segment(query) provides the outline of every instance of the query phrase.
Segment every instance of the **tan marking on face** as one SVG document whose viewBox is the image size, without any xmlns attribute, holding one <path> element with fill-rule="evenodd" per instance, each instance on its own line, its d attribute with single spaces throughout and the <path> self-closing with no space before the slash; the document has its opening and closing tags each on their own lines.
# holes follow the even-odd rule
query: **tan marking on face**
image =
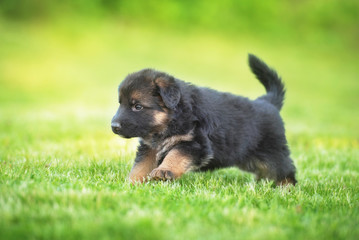
<svg viewBox="0 0 359 240">
<path fill-rule="evenodd" d="M 131 94 L 131 99 L 132 99 L 139 101 L 142 97 L 143 99 L 143 94 L 139 91 L 133 91 Z"/>
<path fill-rule="evenodd" d="M 180 151 L 177 149 L 172 149 L 166 156 L 160 166 L 152 171 L 150 175 L 151 179 L 158 180 L 167 180 L 176 179 L 180 177 L 185 173 L 191 170 L 192 164 L 192 160 L 188 155 L 184 154 Z"/>
<path fill-rule="evenodd" d="M 151 106 L 153 104 L 153 100 L 151 96 L 148 94 L 142 92 L 138 90 L 136 90 L 131 93 L 131 99 L 130 99 L 132 104 L 137 103 L 139 103 L 145 106 Z"/>
<path fill-rule="evenodd" d="M 154 125 L 161 125 L 166 124 L 166 123 L 168 119 L 168 114 L 165 112 L 155 110 L 153 114 L 153 117 Z"/>
<path fill-rule="evenodd" d="M 135 162 L 129 175 L 129 179 L 131 183 L 135 183 L 137 182 L 141 183 L 146 181 L 149 174 L 157 165 L 156 158 L 156 150 L 152 150 L 147 153 L 147 155 L 139 162 Z"/>
</svg>

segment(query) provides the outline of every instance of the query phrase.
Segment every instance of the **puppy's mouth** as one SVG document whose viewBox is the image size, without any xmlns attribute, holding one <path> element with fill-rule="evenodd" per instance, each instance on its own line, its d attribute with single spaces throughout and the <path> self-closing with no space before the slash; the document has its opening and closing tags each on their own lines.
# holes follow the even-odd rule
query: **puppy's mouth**
<svg viewBox="0 0 359 240">
<path fill-rule="evenodd" d="M 127 139 L 137 137 L 139 136 L 135 136 L 131 134 L 126 133 L 119 131 L 116 132 L 114 131 L 115 134 Z"/>
<path fill-rule="evenodd" d="M 129 139 L 135 137 L 135 136 L 124 135 L 122 134 L 117 134 L 120 136 L 124 138 Z"/>
<path fill-rule="evenodd" d="M 115 134 L 127 139 L 132 138 L 139 137 L 143 137 L 143 135 L 147 135 L 143 132 L 141 132 L 140 133 L 139 128 L 132 129 L 128 128 L 124 128 L 122 127 L 120 128 L 112 127 L 112 130 Z"/>
</svg>

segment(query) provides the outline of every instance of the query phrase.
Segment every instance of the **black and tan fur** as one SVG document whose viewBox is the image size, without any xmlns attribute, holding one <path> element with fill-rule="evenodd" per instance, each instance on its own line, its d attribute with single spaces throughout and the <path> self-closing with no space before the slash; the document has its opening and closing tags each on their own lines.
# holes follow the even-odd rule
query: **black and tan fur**
<svg viewBox="0 0 359 240">
<path fill-rule="evenodd" d="M 139 137 L 140 141 L 135 161 L 129 177 L 132 182 L 142 182 L 148 179 L 161 180 L 167 180 L 179 178 L 188 171 L 203 171 L 232 166 L 236 166 L 243 170 L 254 173 L 258 179 L 267 179 L 274 180 L 277 185 L 296 183 L 294 165 L 291 159 L 285 135 L 284 125 L 279 113 L 283 103 L 285 91 L 283 83 L 275 71 L 271 69 L 263 62 L 253 55 L 249 55 L 249 64 L 253 72 L 266 89 L 266 94 L 252 101 L 247 98 L 192 85 L 165 73 L 149 69 L 145 69 L 128 75 L 119 87 L 119 98 L 120 106 L 111 123 L 113 132 L 126 138 Z"/>
</svg>

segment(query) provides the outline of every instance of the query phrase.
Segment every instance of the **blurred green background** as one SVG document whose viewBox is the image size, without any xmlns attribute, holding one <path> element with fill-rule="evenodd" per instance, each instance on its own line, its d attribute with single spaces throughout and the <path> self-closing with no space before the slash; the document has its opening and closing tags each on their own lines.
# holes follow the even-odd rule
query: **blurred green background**
<svg viewBox="0 0 359 240">
<path fill-rule="evenodd" d="M 0 4 L 0 98 L 2 111 L 11 111 L 4 118 L 18 119 L 27 111 L 36 112 L 47 111 L 52 114 L 58 112 L 58 108 L 72 109 L 79 114 L 79 107 L 84 115 L 90 111 L 98 111 L 109 120 L 116 107 L 116 86 L 128 73 L 147 67 L 151 67 L 168 72 L 181 79 L 220 90 L 233 92 L 254 98 L 263 93 L 263 89 L 250 73 L 246 63 L 247 53 L 251 52 L 262 58 L 282 75 L 288 90 L 287 101 L 283 112 L 290 134 L 300 133 L 358 137 L 358 82 L 359 2 L 354 0 L 340 1 L 327 0 L 309 1 L 234 1 L 230 0 L 218 1 L 126 1 L 104 0 L 89 1 L 79 0 L 52 1 L 40 0 L 2 0 Z"/>
<path fill-rule="evenodd" d="M 187 232 L 198 238 L 197 227 L 211 239 L 221 235 L 212 235 L 214 231 L 238 224 L 236 218 L 248 209 L 255 217 L 246 225 L 246 219 L 241 223 L 245 231 L 235 230 L 240 234 L 262 239 L 270 232 L 271 239 L 277 239 L 278 231 L 283 237 L 294 236 L 301 230 L 300 238 L 309 233 L 314 240 L 321 236 L 354 238 L 358 213 L 353 210 L 358 201 L 358 188 L 354 180 L 358 178 L 359 120 L 359 0 L 301 0 L 266 1 L 252 0 L 194 1 L 86 0 L 0 0 L 0 197 L 0 238 L 35 236 L 42 238 L 72 236 L 68 229 L 74 223 L 81 236 L 96 238 L 103 225 L 114 231 L 122 231 L 127 225 L 118 230 L 113 224 L 121 219 L 108 205 L 125 215 L 130 221 L 162 231 L 161 225 L 167 226 L 169 232 Z M 247 53 L 253 53 L 275 68 L 282 77 L 287 87 L 286 101 L 282 112 L 293 157 L 298 169 L 299 186 L 287 202 L 281 200 L 284 193 L 259 186 L 254 195 L 246 195 L 253 188 L 239 171 L 226 170 L 216 175 L 189 174 L 188 180 L 171 185 L 152 185 L 134 189 L 124 183 L 135 153 L 136 140 L 123 140 L 111 132 L 110 121 L 117 108 L 117 86 L 128 73 L 150 67 L 167 72 L 185 81 L 254 98 L 264 94 L 264 89 L 251 73 L 247 64 Z M 198 217 L 193 228 L 187 224 L 186 214 L 195 216 L 204 209 L 191 206 L 201 205 L 201 193 L 219 191 L 217 197 L 209 198 L 214 213 L 223 224 L 209 222 L 201 226 L 206 217 Z M 191 186 L 196 181 L 193 202 L 176 202 L 179 192 L 186 192 L 186 185 Z M 285 215 L 284 219 L 260 205 L 249 203 L 263 200 Z M 236 195 L 221 192 L 220 181 L 231 184 L 239 177 L 233 188 Z M 224 215 L 216 203 L 229 199 L 228 206 L 234 214 Z M 104 189 L 107 201 L 93 202 L 85 193 L 101 197 Z M 151 228 L 137 234 L 139 240 L 148 234 L 154 238 Z M 157 223 L 152 221 L 153 208 L 162 216 Z M 166 207 L 179 216 L 167 218 Z M 244 195 L 243 208 L 239 208 L 237 199 Z M 160 203 L 145 202 L 148 195 Z M 266 197 L 268 192 L 274 195 L 277 203 Z M 255 219 L 266 219 L 267 223 L 263 225 Z M 280 227 L 271 226 L 273 218 Z M 303 219 L 297 216 L 297 212 L 303 212 Z M 127 230 L 127 238 L 131 238 L 132 232 Z M 226 237 L 234 232 L 229 228 Z M 297 225 L 289 225 L 294 218 Z M 283 236 L 282 228 L 289 230 Z M 327 223 L 333 227 L 328 232 Z M 324 209 L 329 213 L 319 214 Z M 308 231 L 309 226 L 318 226 Z"/>
</svg>

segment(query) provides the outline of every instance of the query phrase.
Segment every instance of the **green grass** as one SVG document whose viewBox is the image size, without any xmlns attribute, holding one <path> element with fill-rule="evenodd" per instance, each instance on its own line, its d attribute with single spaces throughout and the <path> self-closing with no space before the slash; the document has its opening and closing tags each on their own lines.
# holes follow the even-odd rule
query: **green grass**
<svg viewBox="0 0 359 240">
<path fill-rule="evenodd" d="M 320 46 L 277 44 L 253 36 L 225 37 L 205 32 L 181 32 L 105 22 L 91 23 L 92 28 L 86 28 L 87 22 L 19 25 L 15 23 L 0 22 L 0 126 L 0 239 L 259 239 L 357 239 L 359 219 L 359 109 L 358 62 L 354 51 L 341 46 Z M 263 94 L 264 90 L 251 74 L 246 63 L 247 52 L 253 52 L 275 67 L 283 77 L 288 89 L 287 99 L 282 112 L 293 157 L 298 169 L 298 185 L 294 188 L 273 188 L 270 182 L 255 183 L 252 175 L 231 168 L 208 173 L 190 173 L 175 182 L 152 182 L 134 187 L 126 181 L 135 153 L 137 140 L 124 140 L 111 133 L 110 121 L 117 108 L 116 86 L 127 73 L 147 66 L 167 71 L 187 81 L 248 96 L 252 98 Z"/>
</svg>

